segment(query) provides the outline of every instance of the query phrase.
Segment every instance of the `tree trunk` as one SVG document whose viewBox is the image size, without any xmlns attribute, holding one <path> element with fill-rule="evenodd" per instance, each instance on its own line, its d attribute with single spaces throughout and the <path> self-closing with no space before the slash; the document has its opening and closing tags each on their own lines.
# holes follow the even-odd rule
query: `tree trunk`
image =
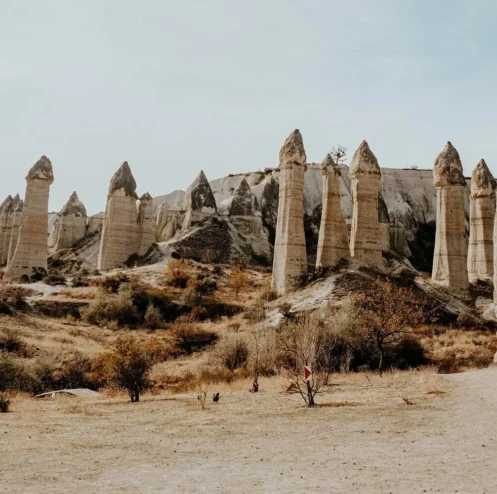
<svg viewBox="0 0 497 494">
<path fill-rule="evenodd" d="M 306 382 L 307 387 L 308 405 L 308 407 L 312 407 L 315 405 L 314 398 L 311 385 L 309 381 Z"/>
</svg>

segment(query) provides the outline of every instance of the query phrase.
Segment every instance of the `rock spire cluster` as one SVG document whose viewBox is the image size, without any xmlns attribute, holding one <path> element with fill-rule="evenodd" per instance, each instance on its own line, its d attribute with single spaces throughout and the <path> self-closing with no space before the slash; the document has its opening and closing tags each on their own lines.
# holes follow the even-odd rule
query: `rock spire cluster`
<svg viewBox="0 0 497 494">
<path fill-rule="evenodd" d="M 136 182 L 126 160 L 111 178 L 105 213 L 97 264 L 98 269 L 105 271 L 121 267 L 129 260 L 132 255 L 145 255 L 155 241 L 155 229 L 152 211 L 152 198 L 148 193 L 143 195 L 139 200 L 136 191 Z"/>
</svg>

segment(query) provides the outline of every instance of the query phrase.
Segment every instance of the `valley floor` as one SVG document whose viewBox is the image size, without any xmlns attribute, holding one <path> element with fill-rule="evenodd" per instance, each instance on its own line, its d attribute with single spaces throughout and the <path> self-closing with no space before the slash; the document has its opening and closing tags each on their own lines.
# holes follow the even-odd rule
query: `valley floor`
<svg viewBox="0 0 497 494">
<path fill-rule="evenodd" d="M 221 403 L 209 403 L 203 411 L 194 395 L 170 396 L 148 396 L 139 404 L 131 405 L 122 398 L 107 398 L 95 403 L 69 399 L 41 402 L 21 397 L 15 400 L 12 413 L 0 415 L 0 492 L 13 493 L 155 493 L 300 493 L 304 492 L 353 493 L 463 492 L 468 493 L 497 492 L 497 367 L 445 377 L 426 371 L 389 374 L 382 378 L 371 375 L 337 376 L 330 393 L 319 396 L 319 403 L 329 405 L 310 409 L 303 408 L 300 396 L 285 394 L 281 378 L 262 382 L 261 393 L 254 395 L 247 393 L 248 383 L 237 383 L 238 388 L 221 388 Z M 407 406 L 402 397 L 413 403 Z"/>
</svg>

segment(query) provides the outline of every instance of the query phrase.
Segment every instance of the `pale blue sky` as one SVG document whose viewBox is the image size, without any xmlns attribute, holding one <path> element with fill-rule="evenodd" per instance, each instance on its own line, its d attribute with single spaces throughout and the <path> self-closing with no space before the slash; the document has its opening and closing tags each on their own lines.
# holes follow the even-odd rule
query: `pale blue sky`
<svg viewBox="0 0 497 494">
<path fill-rule="evenodd" d="M 337 142 L 348 147 L 350 157 L 363 138 L 367 140 L 382 166 L 399 167 L 410 166 L 431 167 L 436 155 L 450 139 L 460 152 L 467 175 L 482 156 L 497 176 L 497 4 L 489 0 L 350 0 L 346 1 L 240 0 L 150 0 L 134 1 L 0 0 L 0 170 L 0 198 L 18 191 L 24 194 L 26 171 L 44 153 L 53 161 L 56 181 L 52 187 L 50 207 L 58 211 L 74 189 L 92 214 L 104 208 L 109 179 L 124 159 L 129 162 L 138 183 L 138 193 L 162 194 L 188 185 L 202 168 L 210 180 L 231 173 L 254 170 L 277 164 L 277 156 L 284 139 L 295 127 L 301 130 L 309 160 L 320 161 Z"/>
</svg>

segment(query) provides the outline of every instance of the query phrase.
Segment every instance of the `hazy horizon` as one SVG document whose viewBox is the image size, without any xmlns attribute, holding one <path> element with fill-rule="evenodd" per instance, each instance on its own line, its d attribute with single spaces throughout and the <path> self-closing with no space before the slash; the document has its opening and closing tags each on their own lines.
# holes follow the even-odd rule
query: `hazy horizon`
<svg viewBox="0 0 497 494">
<path fill-rule="evenodd" d="M 279 149 L 292 129 L 301 129 L 309 161 L 321 161 L 327 152 L 338 143 L 347 147 L 349 160 L 361 141 L 366 138 L 382 167 L 407 168 L 413 165 L 429 169 L 448 139 L 459 149 L 466 177 L 482 157 L 497 176 L 497 151 L 493 142 L 497 134 L 495 89 L 497 77 L 494 52 L 497 6 L 488 0 L 431 3 L 357 0 L 349 2 L 317 1 L 230 2 L 225 0 L 178 2 L 151 0 L 144 2 L 91 0 L 81 4 L 56 0 L 4 0 L 0 6 L 0 39 L 4 48 L 0 57 L 0 84 L 5 98 L 2 106 L 0 159 L 2 174 L 0 201 L 9 194 L 24 194 L 26 172 L 45 153 L 54 165 L 55 181 L 51 189 L 50 211 L 59 211 L 75 189 L 91 215 L 104 209 L 110 178 L 124 160 L 130 162 L 140 194 L 149 191 L 154 197 L 187 187 L 202 168 L 209 180 L 277 165 Z"/>
</svg>

